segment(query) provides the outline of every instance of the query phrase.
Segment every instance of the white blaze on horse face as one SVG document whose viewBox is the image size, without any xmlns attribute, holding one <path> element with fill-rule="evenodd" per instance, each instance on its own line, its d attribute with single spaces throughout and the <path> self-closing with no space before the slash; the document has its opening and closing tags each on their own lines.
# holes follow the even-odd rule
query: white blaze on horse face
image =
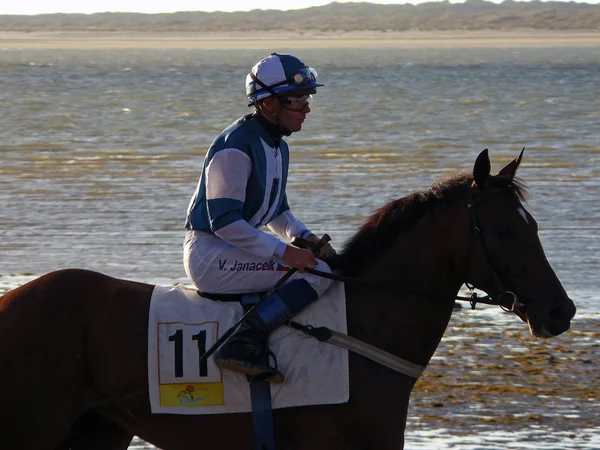
<svg viewBox="0 0 600 450">
<path fill-rule="evenodd" d="M 529 223 L 529 221 L 527 217 L 527 213 L 523 207 L 519 207 L 518 210 L 519 213 L 523 218 L 528 225 Z"/>
</svg>

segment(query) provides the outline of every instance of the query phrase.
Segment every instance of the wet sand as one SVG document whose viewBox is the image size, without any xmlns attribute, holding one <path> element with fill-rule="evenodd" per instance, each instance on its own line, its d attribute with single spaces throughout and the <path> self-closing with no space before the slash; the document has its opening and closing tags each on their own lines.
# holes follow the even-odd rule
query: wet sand
<svg viewBox="0 0 600 450">
<path fill-rule="evenodd" d="M 0 32 L 0 49 L 68 49 L 185 48 L 226 49 L 247 48 L 371 48 L 450 47 L 545 47 L 568 46 L 600 46 L 600 32 L 525 31 L 466 31 L 430 32 L 378 32 L 328 33 L 320 31 L 308 31 L 300 33 L 262 32 L 203 33 L 197 32 L 181 33 L 163 32 Z"/>
<path fill-rule="evenodd" d="M 464 308 L 455 313 L 442 341 L 426 371 L 416 384 L 411 399 L 407 434 L 434 429 L 448 429 L 457 435 L 470 435 L 475 430 L 522 432 L 530 434 L 537 429 L 544 429 L 547 436 L 564 432 L 577 436 L 584 430 L 600 430 L 597 362 L 600 334 L 597 320 L 590 318 L 575 320 L 570 331 L 550 340 L 531 338 L 526 327 L 516 319 L 501 327 L 488 327 L 472 319 L 475 314 Z M 555 448 L 572 448 L 564 443 Z M 589 439 L 581 435 L 581 444 Z"/>
</svg>

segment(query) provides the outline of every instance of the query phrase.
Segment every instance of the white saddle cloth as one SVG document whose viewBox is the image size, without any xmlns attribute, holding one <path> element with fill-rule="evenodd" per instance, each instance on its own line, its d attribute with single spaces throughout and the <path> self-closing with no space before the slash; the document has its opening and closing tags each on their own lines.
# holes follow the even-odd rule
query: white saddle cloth
<svg viewBox="0 0 600 450">
<path fill-rule="evenodd" d="M 211 414 L 249 412 L 251 408 L 249 384 L 245 375 L 217 367 L 212 356 L 203 364 L 199 364 L 199 356 L 242 317 L 242 307 L 236 303 L 223 303 L 200 297 L 195 290 L 182 287 L 156 286 L 151 297 L 148 338 L 148 365 L 151 409 L 153 413 L 188 414 Z M 283 325 L 271 334 L 269 345 L 276 356 L 279 370 L 286 376 L 284 384 L 270 384 L 273 408 L 323 404 L 345 403 L 349 398 L 349 375 L 347 351 L 315 339 Z M 347 333 L 344 285 L 334 282 L 327 293 L 296 316 L 294 320 L 305 325 L 324 326 L 342 333 Z"/>
</svg>

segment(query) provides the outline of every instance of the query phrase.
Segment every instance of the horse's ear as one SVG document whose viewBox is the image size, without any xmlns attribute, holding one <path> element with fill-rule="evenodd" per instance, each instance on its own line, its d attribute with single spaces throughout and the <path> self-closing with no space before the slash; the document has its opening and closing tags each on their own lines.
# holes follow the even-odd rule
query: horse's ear
<svg viewBox="0 0 600 450">
<path fill-rule="evenodd" d="M 498 176 L 506 178 L 512 181 L 516 174 L 518 168 L 521 162 L 522 158 L 525 148 L 523 148 L 519 155 L 512 161 L 502 169 L 499 171 Z"/>
<path fill-rule="evenodd" d="M 474 177 L 473 185 L 478 187 L 482 190 L 485 185 L 485 183 L 490 173 L 491 168 L 491 164 L 489 158 L 488 149 L 484 149 L 478 156 L 475 163 L 473 171 L 473 179 Z"/>
</svg>

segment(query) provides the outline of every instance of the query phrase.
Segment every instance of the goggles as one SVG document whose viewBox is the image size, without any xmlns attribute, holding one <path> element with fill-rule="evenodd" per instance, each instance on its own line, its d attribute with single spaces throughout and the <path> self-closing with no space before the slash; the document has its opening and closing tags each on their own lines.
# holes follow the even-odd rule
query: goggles
<svg viewBox="0 0 600 450">
<path fill-rule="evenodd" d="M 313 99 L 313 95 L 307 94 L 300 96 L 290 96 L 280 97 L 283 107 L 294 112 L 298 112 L 303 110 L 312 103 Z"/>
</svg>

